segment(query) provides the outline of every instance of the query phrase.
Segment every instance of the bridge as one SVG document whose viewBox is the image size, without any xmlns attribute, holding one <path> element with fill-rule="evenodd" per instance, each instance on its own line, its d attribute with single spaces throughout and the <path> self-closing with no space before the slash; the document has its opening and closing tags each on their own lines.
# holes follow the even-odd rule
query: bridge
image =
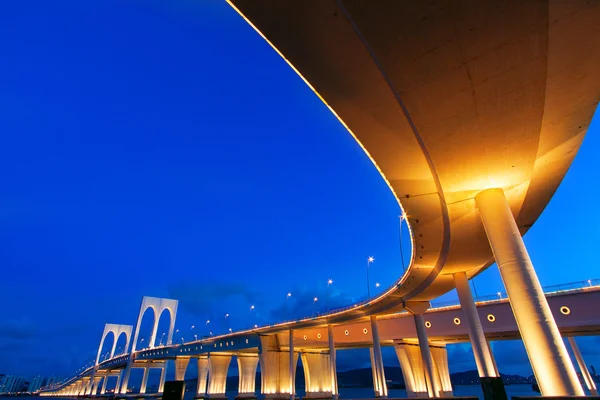
<svg viewBox="0 0 600 400">
<path fill-rule="evenodd" d="M 402 370 L 408 396 L 414 397 L 428 396 L 424 367 L 421 361 L 417 329 L 409 312 L 398 312 L 379 317 L 375 324 L 369 316 L 334 325 L 314 325 L 315 318 L 269 325 L 177 344 L 172 343 L 176 315 L 172 314 L 167 342 L 162 346 L 155 333 L 147 348 L 137 349 L 132 340 L 133 325 L 106 324 L 100 341 L 96 363 L 70 379 L 40 391 L 42 396 L 104 396 L 109 378 L 116 379 L 114 392 L 126 396 L 145 395 L 149 369 L 156 368 L 162 371 L 157 395 L 163 391 L 168 360 L 175 361 L 176 379 L 183 380 L 190 361 L 195 360 L 198 366 L 198 384 L 196 388 L 196 398 L 221 398 L 225 396 L 228 369 L 233 358 L 237 359 L 239 375 L 238 398 L 257 398 L 255 385 L 258 363 L 261 365 L 262 386 L 259 392 L 267 398 L 289 398 L 290 380 L 295 381 L 295 370 L 299 358 L 305 372 L 306 398 L 331 398 L 338 395 L 335 360 L 336 351 L 355 348 L 370 348 L 375 392 L 385 393 L 387 388 L 379 385 L 374 354 L 380 353 L 381 346 L 394 346 Z M 600 334 L 600 311 L 589 304 L 600 304 L 600 279 L 569 284 L 568 289 L 547 288 L 546 297 L 560 332 L 569 341 L 587 387 L 591 394 L 598 392 L 575 341 L 576 336 Z M 444 396 L 452 395 L 446 344 L 469 342 L 469 327 L 466 323 L 465 312 L 458 303 L 431 307 L 423 315 L 437 380 Z M 487 341 L 519 339 L 520 333 L 507 298 L 476 301 L 477 313 Z M 152 307 L 155 317 L 152 332 L 156 332 L 159 316 L 167 308 L 160 305 L 169 304 L 176 310 L 177 300 L 144 297 L 134 334 L 139 334 L 141 319 L 147 309 Z M 132 394 L 129 385 L 130 371 L 136 368 L 143 369 L 144 373 L 138 393 Z M 100 362 L 100 355 L 106 338 L 111 332 L 115 338 L 108 358 Z M 115 355 L 116 339 L 122 334 L 127 338 L 124 353 Z"/>
<path fill-rule="evenodd" d="M 263 377 L 261 392 L 269 397 L 295 397 L 294 377 L 297 335 L 326 329 L 329 353 L 301 353 L 307 370 L 322 371 L 329 365 L 330 376 L 316 372 L 307 384 L 316 395 L 336 396 L 334 338 L 359 334 L 337 330 L 360 323 L 372 338 L 373 377 L 376 397 L 388 396 L 382 358 L 380 328 L 391 314 L 413 322 L 417 345 L 395 341 L 406 339 L 393 335 L 411 394 L 438 397 L 449 394 L 443 348 L 431 345 L 428 336 L 434 322 L 428 320 L 431 301 L 455 288 L 459 295 L 462 317 L 458 326 L 467 330 L 454 339 L 469 337 L 485 398 L 507 398 L 486 337 L 486 319 L 480 316 L 467 281 L 496 262 L 504 283 L 515 326 L 506 329 L 521 337 L 543 396 L 581 396 L 585 394 L 561 336 L 559 318 L 545 295 L 522 238 L 546 207 L 574 158 L 600 99 L 600 23 L 600 7 L 589 1 L 424 1 L 296 0 L 227 0 L 233 9 L 290 65 L 347 129 L 365 151 L 397 199 L 411 234 L 412 257 L 406 272 L 386 292 L 359 304 L 312 318 L 266 328 L 258 337 L 251 332 L 239 332 L 228 341 L 198 343 L 200 353 L 213 344 L 210 358 L 198 358 L 200 370 L 211 369 L 208 394 L 223 394 L 226 367 L 231 356 L 213 351 L 241 349 L 245 344 L 260 349 L 257 354 L 237 359 L 242 377 L 260 361 Z M 130 370 L 141 363 L 159 367 L 172 349 L 150 349 L 151 356 L 135 349 L 135 340 L 118 389 L 126 395 Z M 191 355 L 196 346 L 182 347 L 176 362 L 177 371 L 185 370 L 184 350 Z M 85 388 L 93 387 L 100 376 L 99 364 L 94 366 Z M 243 380 L 239 386 L 253 393 L 253 383 Z"/>
</svg>

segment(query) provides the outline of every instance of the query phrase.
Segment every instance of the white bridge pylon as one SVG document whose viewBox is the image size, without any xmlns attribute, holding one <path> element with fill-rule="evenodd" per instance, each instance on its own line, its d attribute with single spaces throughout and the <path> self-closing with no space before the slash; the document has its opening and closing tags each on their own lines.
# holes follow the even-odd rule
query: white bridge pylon
<svg viewBox="0 0 600 400">
<path fill-rule="evenodd" d="M 103 332 L 101 340 L 99 344 L 97 356 L 95 363 L 97 366 L 100 360 L 101 353 L 106 337 L 111 333 L 113 334 L 114 338 L 113 344 L 111 350 L 110 355 L 107 359 L 111 359 L 114 357 L 118 340 L 120 338 L 121 334 L 125 334 L 126 340 L 123 352 L 126 353 L 128 352 L 133 326 L 131 325 L 105 324 L 104 332 Z"/>
<path fill-rule="evenodd" d="M 174 331 L 178 302 L 177 300 L 163 298 L 147 297 L 143 297 L 135 331 L 133 343 L 132 352 L 136 351 L 137 342 L 142 320 L 144 314 L 149 308 L 152 309 L 154 319 L 152 331 L 149 340 L 149 348 L 154 348 L 158 327 L 160 317 L 166 309 L 170 315 L 170 323 L 167 338 L 167 345 L 171 344 Z"/>
<path fill-rule="evenodd" d="M 150 297 L 145 296 L 142 300 L 134 335 L 131 353 L 135 353 L 143 316 L 148 309 L 152 309 L 154 318 L 152 332 L 148 343 L 150 348 L 154 348 L 160 317 L 165 310 L 169 312 L 170 319 L 170 323 L 168 332 L 166 346 L 171 345 L 174 331 L 176 316 L 179 301 L 171 299 Z M 120 388 L 119 392 L 123 394 L 127 393 L 127 388 L 130 375 L 131 369 L 136 367 L 134 357 L 130 356 L 124 374 L 123 382 Z M 162 391 L 166 374 L 166 362 L 162 368 L 160 387 Z M 145 392 L 146 381 L 148 376 L 147 371 L 148 367 L 144 367 L 145 371 L 142 386 L 141 393 Z"/>
</svg>

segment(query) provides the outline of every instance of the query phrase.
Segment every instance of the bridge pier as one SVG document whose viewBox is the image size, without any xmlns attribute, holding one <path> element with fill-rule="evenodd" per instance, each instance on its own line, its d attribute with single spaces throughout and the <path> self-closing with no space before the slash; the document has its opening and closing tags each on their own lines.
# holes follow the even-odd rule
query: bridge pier
<svg viewBox="0 0 600 400">
<path fill-rule="evenodd" d="M 532 367 L 543 396 L 583 396 L 584 392 L 576 374 L 538 278 L 507 200 L 502 189 L 488 189 L 478 194 L 475 198 L 481 219 L 508 295 L 509 300 Z"/>
<path fill-rule="evenodd" d="M 90 378 L 89 377 L 85 377 L 87 378 L 84 378 L 83 395 L 89 395 L 91 392 L 91 387 L 92 383 Z"/>
<path fill-rule="evenodd" d="M 333 333 L 331 325 L 328 325 L 328 341 L 329 351 L 330 371 L 331 387 L 333 400 L 337 400 L 339 396 L 338 386 L 337 379 L 336 356 L 336 352 Z"/>
<path fill-rule="evenodd" d="M 405 304 L 406 309 L 413 314 L 413 317 L 417 334 L 418 341 L 425 373 L 426 384 L 429 397 L 440 397 L 440 391 L 439 380 L 436 380 L 432 356 L 427 335 L 425 323 L 423 317 L 423 315 L 430 306 L 429 302 L 410 302 Z"/>
<path fill-rule="evenodd" d="M 301 357 L 305 378 L 305 386 L 306 398 L 327 399 L 331 399 L 333 395 L 331 386 L 332 382 L 331 377 L 331 371 L 330 354 L 324 353 L 314 353 L 302 352 Z"/>
<path fill-rule="evenodd" d="M 175 380 L 178 381 L 184 381 L 185 379 L 185 373 L 187 369 L 190 359 L 189 357 L 177 357 L 175 360 Z"/>
<path fill-rule="evenodd" d="M 283 349 L 283 334 L 279 335 L 260 336 L 260 353 L 261 387 L 261 392 L 266 399 L 276 399 L 289 400 L 296 393 L 292 394 L 293 381 L 295 380 L 295 367 L 297 363 L 297 355 L 293 350 L 293 339 L 287 351 Z M 288 335 L 288 344 L 290 343 Z"/>
<path fill-rule="evenodd" d="M 102 395 L 104 395 L 106 391 L 107 382 L 109 377 L 109 375 L 105 375 L 103 378 L 103 381 L 100 393 Z"/>
<path fill-rule="evenodd" d="M 123 375 L 123 371 L 120 371 L 117 376 L 117 380 L 114 391 L 114 394 L 120 393 L 120 387 L 121 379 Z"/>
<path fill-rule="evenodd" d="M 198 371 L 197 386 L 195 398 L 204 398 L 208 396 L 206 396 L 207 386 L 207 378 L 209 370 L 209 361 L 208 357 L 204 357 L 200 356 L 197 360 L 197 367 Z"/>
<path fill-rule="evenodd" d="M 503 383 L 496 366 L 495 361 L 488 342 L 485 337 L 480 318 L 469 286 L 467 274 L 464 272 L 456 272 L 453 276 L 461 307 L 471 344 L 485 400 L 506 400 L 507 398 Z"/>
<path fill-rule="evenodd" d="M 226 399 L 226 394 L 225 396 L 227 374 L 231 359 L 231 355 L 211 354 L 209 360 L 209 373 L 208 394 L 210 398 Z"/>
<path fill-rule="evenodd" d="M 585 382 L 588 389 L 593 396 L 597 396 L 598 392 L 594 381 L 590 374 L 586 364 L 585 363 L 574 337 L 570 336 L 567 338 L 577 362 L 583 378 Z"/>
<path fill-rule="evenodd" d="M 258 354 L 244 353 L 237 354 L 237 360 L 239 376 L 238 393 L 236 399 L 255 399 L 257 398 L 255 390 L 256 374 L 259 359 Z"/>
<path fill-rule="evenodd" d="M 164 361 L 162 364 L 161 370 L 161 374 L 160 378 L 158 391 L 159 393 L 163 393 L 164 391 L 164 387 L 166 378 L 167 366 L 167 361 Z"/>
<path fill-rule="evenodd" d="M 143 368 L 144 372 L 143 373 L 142 381 L 140 386 L 140 390 L 139 393 L 141 394 L 145 394 L 146 392 L 147 381 L 149 373 L 149 369 L 150 369 L 148 366 Z"/>
<path fill-rule="evenodd" d="M 98 388 L 101 380 L 102 380 L 102 376 L 94 376 L 93 378 L 91 390 L 91 394 L 92 396 L 96 396 L 98 392 Z"/>
<path fill-rule="evenodd" d="M 373 338 L 373 345 L 371 357 L 371 362 L 373 370 L 375 397 L 381 397 L 386 398 L 388 394 L 383 363 L 382 356 L 379 332 L 376 319 L 376 316 L 371 316 L 370 319 L 372 336 Z"/>
<path fill-rule="evenodd" d="M 408 397 L 451 397 L 453 393 L 448 366 L 446 346 L 443 344 L 428 344 L 432 359 L 433 379 L 438 389 L 432 396 L 432 390 L 428 384 L 427 375 L 420 345 L 411 341 L 400 340 L 394 342 L 396 354 L 400 363 Z"/>
</svg>

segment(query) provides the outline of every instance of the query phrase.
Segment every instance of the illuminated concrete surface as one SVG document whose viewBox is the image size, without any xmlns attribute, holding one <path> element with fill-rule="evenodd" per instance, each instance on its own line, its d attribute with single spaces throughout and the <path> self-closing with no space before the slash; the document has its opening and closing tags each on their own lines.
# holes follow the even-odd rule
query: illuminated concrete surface
<svg viewBox="0 0 600 400">
<path fill-rule="evenodd" d="M 374 301 L 340 315 L 328 316 L 329 321 L 362 313 L 372 314 L 401 307 L 407 301 L 429 301 L 454 288 L 453 273 L 465 272 L 470 278 L 494 262 L 492 253 L 474 199 L 479 193 L 495 188 L 506 194 L 509 213 L 519 237 L 532 226 L 554 193 L 578 149 L 600 98 L 600 54 L 594 50 L 600 47 L 600 8 L 594 3 L 581 0 L 568 2 L 552 1 L 520 2 L 503 1 L 451 2 L 338 0 L 334 1 L 228 0 L 232 7 L 258 31 L 320 97 L 365 150 L 396 197 L 408 221 L 412 235 L 412 259 L 409 268 L 397 284 Z M 534 303 L 523 306 L 519 319 L 527 351 L 543 395 L 583 395 L 583 391 L 562 342 L 556 342 L 558 331 L 538 292 L 521 298 Z M 524 291 L 540 287 L 532 267 L 532 283 L 523 287 Z M 525 324 L 522 314 L 536 311 L 533 323 Z M 507 285 L 516 269 L 506 269 L 502 278 Z M 519 280 L 510 292 L 527 280 Z"/>
<path fill-rule="evenodd" d="M 294 361 L 299 348 L 329 348 L 327 329 L 331 324 L 336 348 L 373 345 L 372 334 L 379 330 L 381 345 L 390 345 L 397 339 L 416 338 L 414 323 L 392 326 L 409 303 L 429 302 L 455 287 L 455 274 L 464 273 L 469 279 L 497 260 L 510 297 L 521 298 L 522 307 L 511 310 L 507 300 L 479 306 L 477 310 L 486 339 L 522 337 L 544 395 L 570 395 L 583 393 L 557 334 L 597 332 L 597 316 L 583 322 L 582 312 L 562 314 L 559 308 L 580 309 L 578 304 L 556 306 L 555 298 L 566 302 L 570 295 L 551 297 L 547 305 L 520 237 L 534 224 L 554 193 L 579 148 L 600 97 L 600 52 L 600 7 L 584 0 L 515 2 L 501 1 L 456 2 L 320 0 L 229 0 L 233 7 L 279 52 L 332 111 L 369 156 L 399 202 L 410 229 L 412 252 L 410 267 L 394 285 L 375 299 L 324 315 L 190 344 L 154 349 L 156 333 L 154 329 L 150 348 L 124 359 L 127 364 L 122 390 L 127 390 L 128 372 L 141 360 L 172 358 L 178 351 L 205 355 L 212 345 L 211 352 L 258 349 L 262 371 L 275 371 L 282 379 L 272 380 L 270 372 L 263 378 L 262 392 L 274 396 L 294 394 Z M 470 323 L 454 323 L 455 318 L 468 321 L 457 309 L 424 312 L 426 341 L 422 333 L 420 342 L 467 340 Z M 491 230 L 474 198 L 489 189 L 500 189 L 507 201 L 503 221 L 514 225 Z M 503 268 L 502 256 L 512 247 L 519 268 Z M 499 253 L 496 233 L 510 235 L 513 244 Z M 374 381 L 381 383 L 380 356 L 373 350 Z M 428 370 L 436 369 L 428 390 L 436 387 L 440 372 L 435 360 Z M 595 291 L 572 293 L 571 299 L 596 295 Z M 445 391 L 441 380 L 434 396 Z M 385 385 L 375 384 L 377 391 L 385 392 Z M 373 330 L 370 316 L 378 316 Z M 528 314 L 536 321 L 524 323 Z M 397 330 L 386 333 L 386 324 Z M 124 360 L 109 360 L 115 366 Z"/>
<path fill-rule="evenodd" d="M 121 377 L 131 363 L 131 368 L 160 368 L 162 372 L 159 392 L 162 391 L 167 360 L 176 360 L 176 379 L 182 379 L 190 359 L 197 359 L 199 374 L 197 397 L 206 397 L 210 365 L 215 366 L 215 378 L 211 388 L 217 396 L 224 390 L 226 370 L 221 361 L 239 358 L 254 357 L 261 364 L 262 378 L 260 392 L 268 398 L 289 399 L 291 386 L 290 363 L 289 330 L 284 330 L 285 324 L 258 328 L 186 343 L 138 350 L 103 361 L 53 388 L 42 391 L 40 395 L 82 395 L 89 386 L 92 373 L 98 377 L 109 376 L 117 377 L 117 393 Z M 296 367 L 300 353 L 312 354 L 316 356 L 301 357 L 305 370 L 309 371 L 310 387 L 314 396 L 321 392 L 332 397 L 330 349 L 373 348 L 372 320 L 369 316 L 334 326 L 311 326 L 293 331 L 294 357 L 292 364 Z M 412 313 L 404 312 L 378 316 L 376 324 L 382 346 L 394 346 L 409 391 L 421 396 L 428 392 L 423 361 Z M 469 331 L 464 312 L 458 304 L 429 308 L 422 315 L 426 329 L 436 383 L 441 394 L 450 394 L 448 363 L 445 348 L 447 343 L 469 342 Z M 547 293 L 548 303 L 563 336 L 599 335 L 600 331 L 600 309 L 589 304 L 600 304 L 600 286 L 593 285 L 581 282 L 578 288 Z M 520 334 L 508 299 L 499 299 L 477 302 L 477 311 L 485 336 L 490 340 L 520 339 Z M 241 397 L 251 397 L 250 375 L 257 370 L 251 365 L 243 365 L 242 388 L 249 391 L 240 393 Z M 384 389 L 376 375 L 376 364 L 373 360 L 374 389 L 381 393 Z M 209 361 L 213 356 L 221 360 Z"/>
</svg>

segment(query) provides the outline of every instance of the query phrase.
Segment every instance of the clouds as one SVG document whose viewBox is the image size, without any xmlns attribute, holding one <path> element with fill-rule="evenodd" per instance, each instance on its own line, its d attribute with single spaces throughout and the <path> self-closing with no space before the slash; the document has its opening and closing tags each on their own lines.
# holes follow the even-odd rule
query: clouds
<svg viewBox="0 0 600 400">
<path fill-rule="evenodd" d="M 0 321 L 0 339 L 15 339 L 19 340 L 32 338 L 38 335 L 38 330 L 34 322 L 28 319 L 11 319 L 13 320 Z"/>
</svg>

